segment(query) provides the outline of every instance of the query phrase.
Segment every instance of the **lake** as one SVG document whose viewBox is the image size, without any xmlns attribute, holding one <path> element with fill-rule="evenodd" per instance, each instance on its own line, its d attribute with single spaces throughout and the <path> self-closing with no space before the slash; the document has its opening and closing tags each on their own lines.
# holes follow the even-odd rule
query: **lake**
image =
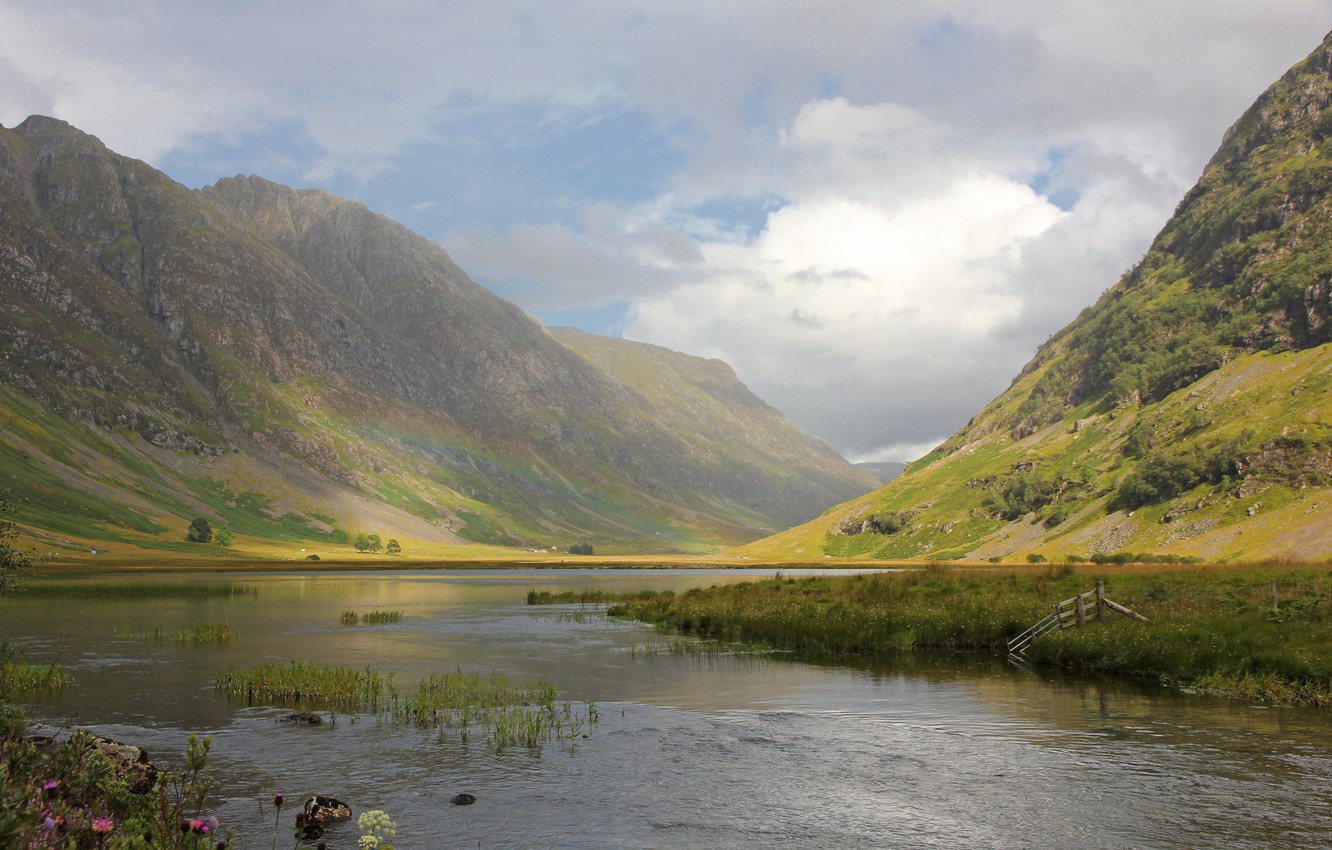
<svg viewBox="0 0 1332 850">
<path fill-rule="evenodd" d="M 595 606 L 526 606 L 527 591 L 673 589 L 754 579 L 761 571 L 498 570 L 335 573 L 126 574 L 67 579 L 89 588 L 113 583 L 122 595 L 0 597 L 0 636 L 21 644 L 29 662 L 60 656 L 77 683 L 34 708 L 36 716 L 146 747 L 157 761 L 178 764 L 190 731 L 214 736 L 215 813 L 245 849 L 271 846 L 271 796 L 331 795 L 361 811 L 384 808 L 398 824 L 397 848 L 1007 848 L 1073 846 L 1082 848 L 1325 847 L 1332 842 L 1332 718 L 1326 711 L 1253 705 L 1120 682 L 1042 675 L 986 655 L 928 655 L 893 661 L 817 665 L 768 654 L 671 652 L 673 637 L 645 626 L 608 621 Z M 584 739 L 499 749 L 483 737 L 342 716 L 318 726 L 278 723 L 289 709 L 238 704 L 213 688 L 213 676 L 228 667 L 291 659 L 392 671 L 407 690 L 423 675 L 455 670 L 498 671 L 517 683 L 545 679 L 582 710 L 593 703 L 599 719 Z M 237 633 L 228 644 L 203 646 L 117 635 L 226 620 Z M 350 627 L 339 622 L 342 611 L 401 610 L 397 624 Z M 163 585 L 237 590 L 213 596 L 162 596 L 151 589 Z M 338 826 L 325 837 L 332 849 L 356 847 L 355 823 Z M 474 806 L 449 805 L 460 791 L 476 795 Z"/>
</svg>

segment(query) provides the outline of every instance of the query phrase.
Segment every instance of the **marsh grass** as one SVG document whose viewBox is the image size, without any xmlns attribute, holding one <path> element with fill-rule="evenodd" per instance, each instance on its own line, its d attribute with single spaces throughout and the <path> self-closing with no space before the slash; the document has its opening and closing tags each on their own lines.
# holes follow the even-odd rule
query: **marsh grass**
<svg viewBox="0 0 1332 850">
<path fill-rule="evenodd" d="M 368 666 L 361 671 L 294 661 L 285 666 L 265 664 L 248 671 L 232 668 L 215 677 L 215 687 L 251 704 L 271 704 L 355 714 L 371 714 L 383 721 L 426 728 L 457 729 L 460 739 L 467 740 L 476 727 L 499 747 L 515 745 L 534 747 L 553 739 L 574 739 L 595 720 L 591 704 L 580 713 L 571 702 L 556 706 L 557 689 L 541 681 L 518 687 L 495 671 L 486 676 L 464 670 L 432 674 L 420 680 L 414 693 L 406 694 L 393 683 L 393 674 L 381 674 Z"/>
<path fill-rule="evenodd" d="M 49 598 L 153 599 L 185 599 L 251 597 L 258 596 L 259 588 L 254 585 L 228 582 L 204 583 L 126 582 L 30 580 L 24 583 L 23 592 L 25 596 Z"/>
<path fill-rule="evenodd" d="M 613 593 L 608 591 L 596 590 L 565 591 L 559 592 L 529 590 L 526 599 L 528 605 L 580 604 L 599 604 L 615 602 L 646 601 L 675 595 L 672 591 L 645 590 L 625 593 Z"/>
<path fill-rule="evenodd" d="M 118 638 L 130 640 L 141 640 L 162 641 L 166 636 L 164 623 L 157 623 L 150 627 L 139 629 L 127 626 L 117 628 L 114 633 Z"/>
<path fill-rule="evenodd" d="M 630 647 L 629 653 L 631 657 L 651 658 L 661 656 L 690 657 L 743 656 L 770 655 L 775 651 L 768 647 L 752 644 L 741 644 L 724 642 L 715 640 L 677 637 L 668 642 L 647 643 Z"/>
<path fill-rule="evenodd" d="M 174 640 L 178 643 L 191 643 L 198 645 L 229 642 L 236 634 L 228 622 L 204 622 L 204 623 L 182 626 L 174 635 Z M 144 629 L 136 629 L 132 627 L 120 627 L 115 630 L 115 636 L 124 639 L 160 642 L 168 638 L 164 625 L 159 623 Z"/>
<path fill-rule="evenodd" d="M 208 622 L 192 625 L 182 626 L 177 633 L 175 638 L 178 643 L 191 643 L 198 645 L 229 642 L 235 634 L 229 623 L 225 622 Z"/>
<path fill-rule="evenodd" d="M 342 611 L 340 619 L 341 625 L 354 626 L 361 624 L 368 625 L 376 625 L 396 623 L 402 620 L 402 611 L 373 611 L 363 614 L 350 610 Z"/>
<path fill-rule="evenodd" d="M 810 658 L 901 653 L 924 650 L 1006 650 L 1007 641 L 1049 612 L 1053 603 L 1091 589 L 1098 577 L 1107 581 L 1107 596 L 1149 618 L 1142 624 L 1110 613 L 1104 622 L 1056 632 L 1037 640 L 1026 653 L 1032 663 L 1083 671 L 1148 677 L 1212 692 L 1317 704 L 1332 704 L 1332 572 L 1325 567 L 1242 565 L 1233 567 L 1197 566 L 1106 571 L 1069 570 L 1057 565 L 1037 572 L 943 569 L 850 576 L 777 579 L 691 591 L 672 598 L 622 603 L 607 612 L 722 641 L 764 644 Z M 1277 610 L 1273 613 L 1271 583 L 1277 582 Z"/>
<path fill-rule="evenodd" d="M 0 665 L 0 700 L 12 694 L 38 695 L 65 687 L 73 681 L 71 675 L 60 666 L 58 660 L 45 665 L 24 664 L 14 660 Z"/>
</svg>

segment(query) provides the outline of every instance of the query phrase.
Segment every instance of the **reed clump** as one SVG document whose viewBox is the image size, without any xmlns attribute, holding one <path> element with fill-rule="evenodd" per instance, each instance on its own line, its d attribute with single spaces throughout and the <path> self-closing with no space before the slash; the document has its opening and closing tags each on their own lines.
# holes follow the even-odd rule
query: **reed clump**
<svg viewBox="0 0 1332 850">
<path fill-rule="evenodd" d="M 350 610 L 342 611 L 340 619 L 342 625 L 355 626 L 360 624 L 371 625 L 389 624 L 400 622 L 402 618 L 401 610 L 389 611 L 373 611 L 363 614 Z"/>
<path fill-rule="evenodd" d="M 406 694 L 393 683 L 393 674 L 382 674 L 369 667 L 359 670 L 292 661 L 286 666 L 265 664 L 248 671 L 229 669 L 215 678 L 216 687 L 251 704 L 271 704 L 348 713 L 367 713 L 389 722 L 428 728 L 454 728 L 465 741 L 473 728 L 479 728 L 498 746 L 536 746 L 553 738 L 572 739 L 594 722 L 591 704 L 580 711 L 572 703 L 556 704 L 557 690 L 542 681 L 517 686 L 495 671 L 487 675 L 461 670 L 432 674 L 420 680 L 414 693 Z"/>
<path fill-rule="evenodd" d="M 554 592 L 541 590 L 529 590 L 526 599 L 528 605 L 581 604 L 598 604 L 615 602 L 644 601 L 673 596 L 673 591 L 646 590 L 624 593 L 616 593 L 600 590 L 586 590 Z"/>
<path fill-rule="evenodd" d="M 694 590 L 672 598 L 620 603 L 607 612 L 722 641 L 763 644 L 807 657 L 889 654 L 921 650 L 1006 650 L 1007 641 L 1050 612 L 1053 603 L 1092 589 L 1098 577 L 1107 582 L 1107 596 L 1149 618 L 1144 624 L 1109 613 L 1103 622 L 1055 632 L 1036 640 L 1026 652 L 1030 662 L 1082 671 L 1148 677 L 1210 692 L 1309 704 L 1332 704 L 1332 570 L 1248 564 L 1236 567 L 1197 566 L 1105 573 L 1102 567 L 1005 573 L 942 568 L 844 577 L 787 578 Z"/>
<path fill-rule="evenodd" d="M 23 594 L 31 597 L 60 598 L 149 599 L 197 599 L 251 597 L 259 596 L 259 587 L 250 584 L 227 582 L 188 583 L 79 581 L 63 580 L 27 580 L 23 586 Z"/>
<path fill-rule="evenodd" d="M 229 642 L 235 635 L 235 631 L 229 623 L 224 621 L 184 625 L 175 633 L 174 638 L 177 643 L 191 643 L 198 645 Z M 159 623 L 145 628 L 121 627 L 115 630 L 116 636 L 123 639 L 153 641 L 159 642 L 165 640 L 167 636 L 164 624 Z"/>
<path fill-rule="evenodd" d="M 251 705 L 261 704 L 292 705 L 313 710 L 324 709 L 345 712 L 378 711 L 385 701 L 393 674 L 381 674 L 367 665 L 364 669 L 330 666 L 295 660 L 285 665 L 266 663 L 247 671 L 232 667 L 215 676 L 215 687 Z"/>
</svg>

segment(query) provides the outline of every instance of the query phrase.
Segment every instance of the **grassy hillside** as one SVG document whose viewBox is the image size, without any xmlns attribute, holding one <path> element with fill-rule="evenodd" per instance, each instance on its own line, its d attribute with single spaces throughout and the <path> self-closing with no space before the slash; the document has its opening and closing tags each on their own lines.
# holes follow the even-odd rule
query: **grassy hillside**
<svg viewBox="0 0 1332 850">
<path fill-rule="evenodd" d="M 536 549 L 588 541 L 607 552 L 709 552 L 791 524 L 871 486 L 860 472 L 757 401 L 738 381 L 677 381 L 669 397 L 644 392 L 553 338 L 534 320 L 469 279 L 440 247 L 357 203 L 248 177 L 193 191 L 58 120 L 36 117 L 0 134 L 0 399 L 0 478 L 23 526 L 85 547 L 142 546 L 189 551 L 183 527 L 196 516 L 228 528 L 245 543 L 342 545 L 360 531 L 436 545 L 469 544 Z M 704 408 L 711 418 L 679 415 Z"/>
<path fill-rule="evenodd" d="M 1195 188 L 1185 197 L 1142 261 L 1096 303 L 1048 342 L 1005 392 L 955 435 L 889 486 L 827 512 L 817 520 L 742 550 L 758 557 L 867 556 L 898 558 L 1060 558 L 1140 552 L 1225 559 L 1281 557 L 1332 558 L 1332 410 L 1328 410 L 1332 356 L 1332 49 L 1327 41 L 1265 93 L 1231 130 Z"/>
</svg>

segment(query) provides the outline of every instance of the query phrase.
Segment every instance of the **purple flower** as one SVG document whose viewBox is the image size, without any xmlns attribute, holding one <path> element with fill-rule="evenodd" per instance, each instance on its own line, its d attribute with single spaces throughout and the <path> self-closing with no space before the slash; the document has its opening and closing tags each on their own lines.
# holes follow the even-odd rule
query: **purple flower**
<svg viewBox="0 0 1332 850">
<path fill-rule="evenodd" d="M 92 827 L 93 832 L 103 835 L 109 834 L 114 829 L 115 825 L 113 820 L 109 818 L 98 818 L 93 822 Z"/>
<path fill-rule="evenodd" d="M 275 807 L 280 808 L 283 806 L 285 798 L 283 792 L 280 791 L 275 794 L 274 799 L 274 803 Z"/>
</svg>

